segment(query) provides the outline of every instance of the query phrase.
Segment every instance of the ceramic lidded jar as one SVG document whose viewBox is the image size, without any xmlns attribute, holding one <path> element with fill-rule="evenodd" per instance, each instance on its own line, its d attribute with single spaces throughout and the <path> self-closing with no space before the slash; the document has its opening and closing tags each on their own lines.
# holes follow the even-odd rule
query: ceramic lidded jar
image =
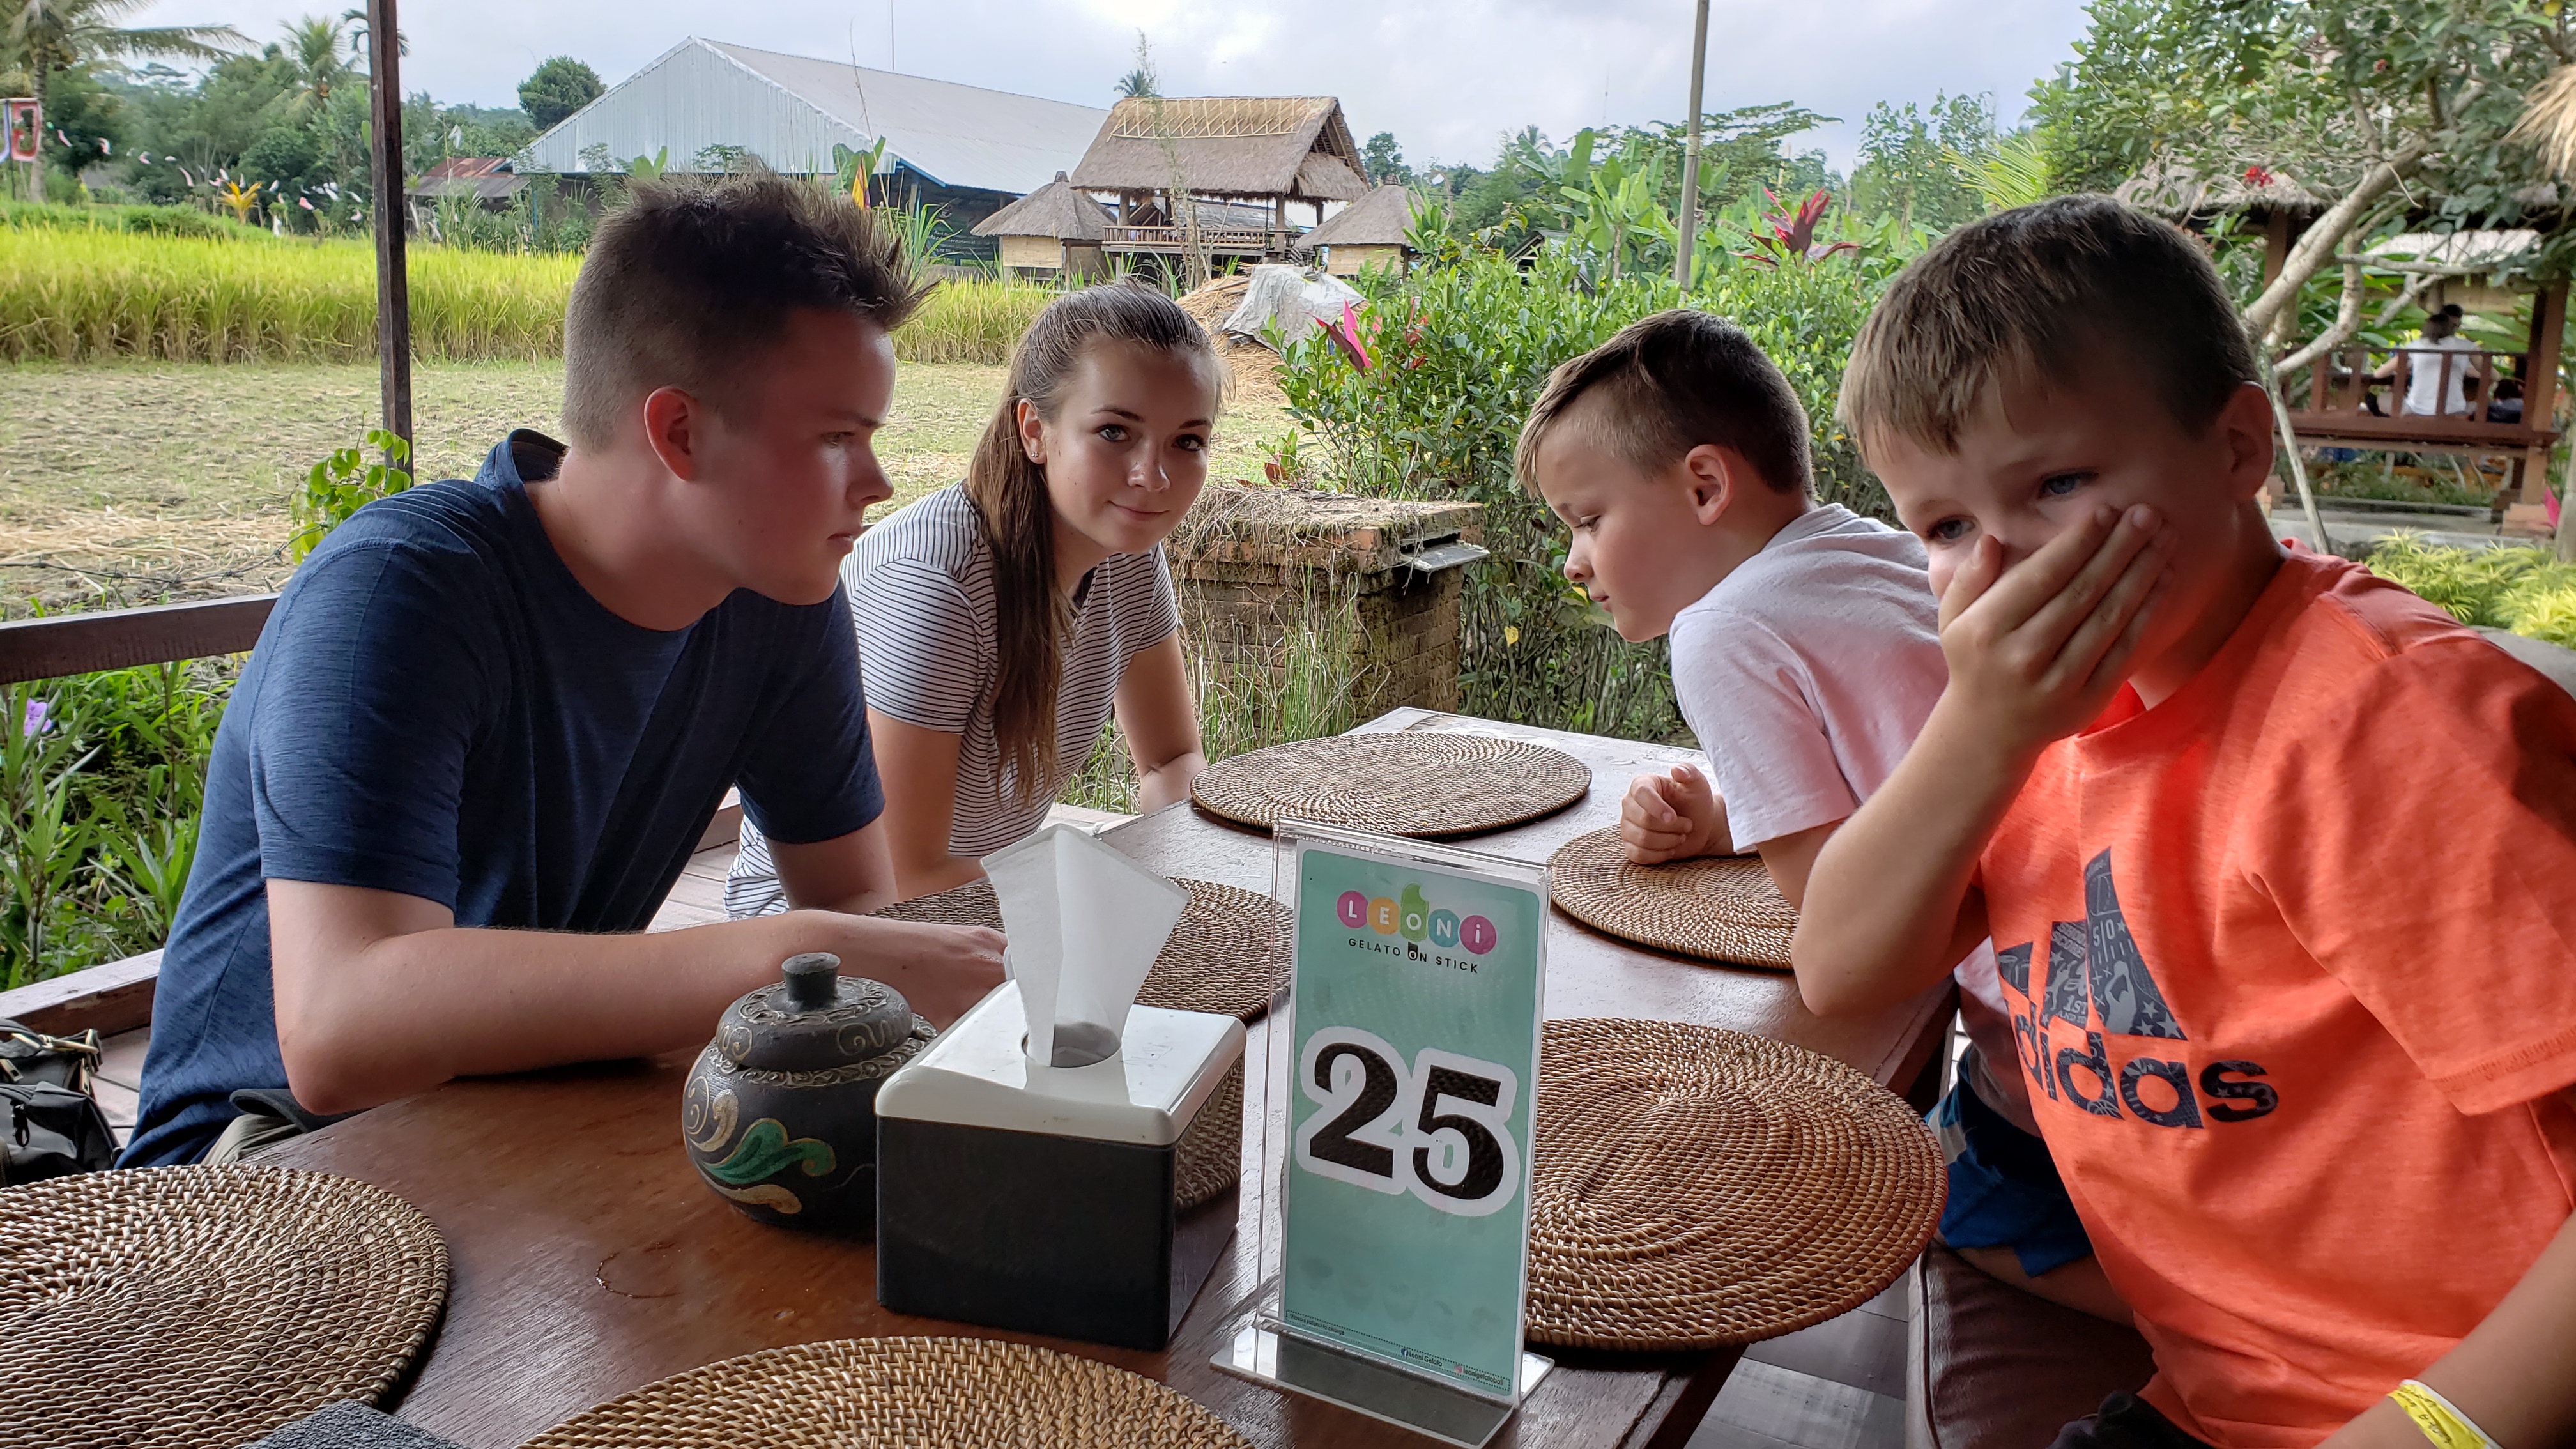
<svg viewBox="0 0 2576 1449">
<path fill-rule="evenodd" d="M 873 1227 L 876 1192 L 876 1094 L 885 1078 L 926 1046 L 936 1034 L 899 993 L 876 981 L 840 976 L 837 956 L 808 952 L 785 960 L 780 982 L 758 988 L 727 1007 L 715 1037 L 694 1064 L 684 1092 L 682 1124 L 686 1147 L 703 1180 L 747 1215 L 767 1223 L 824 1231 L 865 1232 Z"/>
</svg>

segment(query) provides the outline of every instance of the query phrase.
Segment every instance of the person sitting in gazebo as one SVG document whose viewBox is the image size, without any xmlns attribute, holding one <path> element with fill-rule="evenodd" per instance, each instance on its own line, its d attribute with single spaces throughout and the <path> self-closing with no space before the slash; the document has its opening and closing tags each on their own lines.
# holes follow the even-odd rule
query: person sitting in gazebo
<svg viewBox="0 0 2576 1449">
<path fill-rule="evenodd" d="M 2457 335 L 2464 313 L 2455 303 L 2428 314 L 2420 340 L 2399 350 L 2373 374 L 2382 378 L 2396 375 L 2402 357 L 2408 369 L 2407 384 L 2398 412 L 2409 415 L 2464 415 L 2472 412 L 2467 396 L 2467 383 L 2472 371 L 2472 359 L 2451 354 L 2475 354 L 2475 344 Z"/>
</svg>

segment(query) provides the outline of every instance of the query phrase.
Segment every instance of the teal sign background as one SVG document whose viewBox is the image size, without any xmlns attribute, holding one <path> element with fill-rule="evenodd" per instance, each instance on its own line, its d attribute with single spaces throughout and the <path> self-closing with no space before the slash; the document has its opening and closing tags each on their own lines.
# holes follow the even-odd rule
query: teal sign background
<svg viewBox="0 0 2576 1449">
<path fill-rule="evenodd" d="M 1428 1371 L 1498 1398 L 1514 1393 L 1519 1363 L 1544 922 L 1544 899 L 1536 889 L 1413 862 L 1382 860 L 1308 843 L 1298 860 L 1291 1124 L 1283 1209 L 1282 1319 L 1299 1332 Z M 1412 1079 L 1425 1049 L 1503 1067 L 1516 1079 L 1499 1120 L 1513 1146 L 1505 1182 L 1484 1203 L 1463 1207 L 1433 1191 L 1367 1185 L 1369 1173 L 1323 1175 L 1305 1150 L 1314 1132 L 1354 1118 L 1315 1097 L 1312 1064 L 1320 1031 L 1328 1043 L 1356 1033 L 1382 1041 Z M 1428 1143 L 1414 1123 L 1423 1115 L 1417 1083 L 1373 1133 L 1364 1130 L 1340 1149 L 1366 1156 L 1372 1143 L 1386 1143 L 1405 1156 Z M 1467 1154 L 1434 1150 L 1430 1161 L 1453 1182 L 1461 1181 Z M 1428 1109 L 1437 1114 L 1476 1110 L 1477 1104 L 1442 1097 Z M 1353 894 L 1379 911 L 1351 925 Z M 1355 1085 L 1358 1062 L 1338 1064 Z"/>
</svg>

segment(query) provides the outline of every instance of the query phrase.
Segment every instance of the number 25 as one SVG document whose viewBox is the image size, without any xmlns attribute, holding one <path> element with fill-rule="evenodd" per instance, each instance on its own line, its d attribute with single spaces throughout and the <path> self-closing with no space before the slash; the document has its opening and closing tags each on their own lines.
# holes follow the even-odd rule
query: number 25
<svg viewBox="0 0 2576 1449">
<path fill-rule="evenodd" d="M 1433 1048 L 1420 1050 L 1409 1072 L 1395 1049 L 1375 1035 L 1355 1028 L 1335 1027 L 1318 1030 L 1301 1051 L 1298 1075 L 1303 1094 L 1320 1106 L 1297 1131 L 1297 1163 L 1311 1173 L 1391 1195 L 1409 1193 L 1440 1211 L 1462 1216 L 1486 1216 L 1502 1208 L 1517 1194 L 1520 1160 L 1510 1124 L 1517 1082 L 1509 1068 Z"/>
</svg>

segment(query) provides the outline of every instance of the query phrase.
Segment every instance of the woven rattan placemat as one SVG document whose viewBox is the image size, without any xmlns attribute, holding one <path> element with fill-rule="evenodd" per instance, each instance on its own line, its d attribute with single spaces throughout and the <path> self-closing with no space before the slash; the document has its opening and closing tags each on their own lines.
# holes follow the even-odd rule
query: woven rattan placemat
<svg viewBox="0 0 2576 1449">
<path fill-rule="evenodd" d="M 1179 879 L 1192 898 L 1137 995 L 1137 1003 L 1158 1008 L 1232 1015 L 1248 1022 L 1263 1014 L 1288 967 L 1290 912 L 1267 896 L 1218 883 Z M 899 919 L 1003 929 L 997 898 L 989 881 L 977 880 L 951 890 L 886 907 L 875 914 Z"/>
<path fill-rule="evenodd" d="M 583 1413 L 530 1440 L 522 1449 L 854 1449 L 917 1445 L 963 1449 L 1249 1449 L 1250 1441 L 1206 1409 L 1154 1380 L 1095 1361 L 1018 1343 L 951 1337 L 834 1340 L 766 1350 L 672 1376 Z"/>
<path fill-rule="evenodd" d="M 1223 760 L 1202 774 L 1192 788 L 1198 807 L 1238 823 L 1265 829 L 1284 818 L 1411 836 L 1446 837 L 1499 829 L 1545 816 L 1580 799 L 1590 787 L 1590 769 L 1570 755 L 1542 745 L 1478 734 L 1426 731 L 1334 736 L 1284 744 Z"/>
<path fill-rule="evenodd" d="M 433 1224 L 409 1203 L 371 1184 L 315 1172 L 248 1166 L 188 1166 L 86 1174 L 0 1189 L 0 1421 L 11 1443 L 52 1446 L 199 1446 L 235 1449 L 336 1400 L 375 1401 L 408 1367 L 440 1313 L 449 1283 L 447 1249 Z"/>
<path fill-rule="evenodd" d="M 1896 1279 L 1929 1241 L 1945 1199 L 1944 1162 L 1923 1120 L 1902 1100 L 1847 1066 L 1794 1046 L 1716 1028 L 1643 1020 L 1571 1019 L 1546 1023 L 1537 1109 L 1527 1319 L 1532 1340 L 1575 1347 L 1648 1350 L 1696 1349 L 1768 1338 L 1820 1323 L 1864 1303 Z"/>
<path fill-rule="evenodd" d="M 1797 913 L 1780 894 L 1759 856 L 1701 858 L 1656 865 L 1635 865 L 1625 859 L 1616 825 L 1569 839 L 1549 860 L 1551 898 L 1569 915 L 1604 932 L 1636 943 L 1711 960 L 1787 970 Z"/>
</svg>

